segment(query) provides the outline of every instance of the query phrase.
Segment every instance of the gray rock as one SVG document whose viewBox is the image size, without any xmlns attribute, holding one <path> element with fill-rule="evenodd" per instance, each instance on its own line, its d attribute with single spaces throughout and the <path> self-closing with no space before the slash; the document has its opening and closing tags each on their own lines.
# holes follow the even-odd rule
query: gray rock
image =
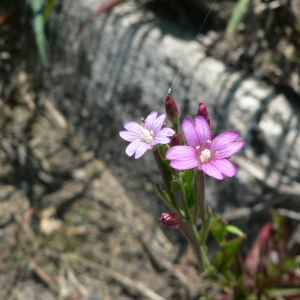
<svg viewBox="0 0 300 300">
<path fill-rule="evenodd" d="M 299 163 L 300 159 L 299 110 L 299 103 L 295 97 L 240 71 L 229 69 L 224 63 L 206 55 L 206 48 L 189 33 L 162 19 L 139 3 L 124 3 L 117 6 L 110 12 L 99 16 L 87 25 L 81 33 L 77 35 L 81 22 L 102 4 L 107 1 L 83 0 L 66 0 L 61 3 L 61 7 L 52 14 L 49 31 L 50 69 L 46 72 L 43 83 L 66 118 L 74 124 L 79 132 L 84 132 L 91 146 L 100 158 L 104 160 L 127 189 L 128 193 L 149 208 L 153 209 L 153 199 L 155 194 L 153 190 L 145 187 L 160 181 L 150 152 L 137 161 L 125 155 L 126 143 L 119 138 L 118 131 L 122 129 L 122 123 L 128 120 L 138 121 L 153 110 L 164 111 L 164 98 L 178 71 L 181 71 L 171 93 L 178 103 L 182 116 L 196 114 L 199 102 L 207 103 L 211 112 L 212 124 L 215 134 L 231 129 L 238 129 L 247 146 L 233 160 L 239 167 L 238 175 L 233 179 L 227 179 L 221 182 L 207 178 L 207 199 L 210 206 L 221 211 L 229 211 L 233 208 L 265 202 L 265 195 L 282 195 L 282 201 L 286 194 L 294 199 L 300 195 L 300 180 Z"/>
</svg>

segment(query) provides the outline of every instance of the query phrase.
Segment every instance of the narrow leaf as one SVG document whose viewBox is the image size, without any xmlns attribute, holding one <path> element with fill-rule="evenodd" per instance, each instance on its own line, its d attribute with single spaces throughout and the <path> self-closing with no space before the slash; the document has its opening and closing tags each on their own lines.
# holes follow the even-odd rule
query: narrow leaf
<svg viewBox="0 0 300 300">
<path fill-rule="evenodd" d="M 245 239 L 245 236 L 241 236 L 243 237 L 238 237 L 227 242 L 217 254 L 215 260 L 215 265 L 217 269 L 225 275 L 226 271 L 232 266 L 234 258 L 241 244 Z"/>
<path fill-rule="evenodd" d="M 193 207 L 193 206 L 195 203 L 195 199 L 193 186 L 193 182 L 194 170 L 192 169 L 184 172 L 184 178 L 183 176 L 184 182 L 185 191 L 187 203 L 189 208 Z"/>
<path fill-rule="evenodd" d="M 230 233 L 234 234 L 238 236 L 240 236 L 240 237 L 245 235 L 239 228 L 233 225 L 227 225 L 226 228 L 227 232 Z"/>
<path fill-rule="evenodd" d="M 47 46 L 45 33 L 44 29 L 45 29 L 44 25 L 45 25 L 44 17 L 42 11 L 43 5 L 43 1 L 41 0 L 31 0 L 30 3 L 32 8 L 33 14 L 33 19 L 32 21 L 33 29 L 38 50 L 39 55 L 41 60 L 43 64 L 47 64 L 47 55 L 46 50 Z"/>
<path fill-rule="evenodd" d="M 228 222 L 223 219 L 221 219 L 219 215 L 217 213 L 213 213 L 212 215 L 210 228 L 211 232 L 215 238 L 218 243 L 220 243 L 225 240 L 225 238 L 227 234 L 226 227 L 227 223 Z"/>
</svg>

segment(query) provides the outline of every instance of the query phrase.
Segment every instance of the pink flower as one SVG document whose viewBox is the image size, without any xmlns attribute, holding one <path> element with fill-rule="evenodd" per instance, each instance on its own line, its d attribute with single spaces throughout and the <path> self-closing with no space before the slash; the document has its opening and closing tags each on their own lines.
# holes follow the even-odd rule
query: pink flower
<svg viewBox="0 0 300 300">
<path fill-rule="evenodd" d="M 224 179 L 224 175 L 232 178 L 236 173 L 236 167 L 227 159 L 233 154 L 240 150 L 244 146 L 244 141 L 235 141 L 240 135 L 238 131 L 227 131 L 217 136 L 211 141 L 211 130 L 206 120 L 200 116 L 196 116 L 195 121 L 195 125 L 189 117 L 185 118 L 182 125 L 183 130 L 188 146 L 176 146 L 172 147 L 167 151 L 166 156 L 167 159 L 171 160 L 170 166 L 175 169 L 180 170 L 185 170 L 195 168 L 202 170 L 208 175 L 220 180 Z"/>
<path fill-rule="evenodd" d="M 129 157 L 135 154 L 135 159 L 140 157 L 148 150 L 153 148 L 157 144 L 166 144 L 170 142 L 170 137 L 175 134 L 174 130 L 170 128 L 162 128 L 164 124 L 166 118 L 166 114 L 163 114 L 157 118 L 157 111 L 153 111 L 147 117 L 143 126 L 133 121 L 129 121 L 123 124 L 126 131 L 120 131 L 119 134 L 124 140 L 131 142 L 126 149 L 126 153 Z"/>
</svg>

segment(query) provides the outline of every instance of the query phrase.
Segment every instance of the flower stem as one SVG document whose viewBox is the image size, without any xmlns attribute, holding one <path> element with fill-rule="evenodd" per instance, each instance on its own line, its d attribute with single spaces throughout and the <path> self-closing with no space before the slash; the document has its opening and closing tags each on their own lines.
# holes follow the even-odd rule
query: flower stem
<svg viewBox="0 0 300 300">
<path fill-rule="evenodd" d="M 198 169 L 197 168 L 196 179 L 196 189 L 198 201 L 198 203 L 200 211 L 200 217 L 202 222 L 202 226 L 205 226 L 205 219 L 206 221 L 205 214 L 206 216 L 205 210 L 206 212 L 205 203 L 205 175 L 203 171 Z"/>
<path fill-rule="evenodd" d="M 186 213 L 187 221 L 191 228 L 198 243 L 199 236 L 198 234 L 196 225 L 191 216 L 191 213 L 187 203 L 185 190 L 183 182 L 181 182 L 180 189 L 180 200 L 185 213 Z"/>
<path fill-rule="evenodd" d="M 156 150 L 153 151 L 153 152 L 155 160 L 161 175 L 165 185 L 167 192 L 169 195 L 171 201 L 172 206 L 177 210 L 175 211 L 179 213 L 179 209 L 176 202 L 175 196 L 171 188 L 171 184 L 166 173 L 163 165 L 161 160 L 162 160 L 158 151 Z"/>
<path fill-rule="evenodd" d="M 183 234 L 190 243 L 191 245 L 197 260 L 197 263 L 201 273 L 202 272 L 203 272 L 205 268 L 203 258 L 203 253 L 201 248 L 199 247 L 198 242 L 188 223 L 184 220 L 182 220 L 181 225 L 180 223 L 179 228 Z"/>
<path fill-rule="evenodd" d="M 156 184 L 155 189 L 157 193 L 160 198 L 165 204 L 166 206 L 172 210 L 172 211 L 177 213 L 180 214 L 180 213 L 178 209 L 178 207 L 174 207 L 174 205 L 173 205 L 165 194 L 167 193 L 163 191 L 162 191 L 159 186 L 160 185 Z"/>
<path fill-rule="evenodd" d="M 197 222 L 199 214 L 199 203 L 197 195 L 198 195 L 197 188 L 198 181 L 197 174 L 198 170 L 197 167 L 194 171 L 193 187 L 195 194 L 196 192 L 196 196 L 195 203 L 193 209 L 193 220 L 196 225 L 197 223 Z"/>
</svg>

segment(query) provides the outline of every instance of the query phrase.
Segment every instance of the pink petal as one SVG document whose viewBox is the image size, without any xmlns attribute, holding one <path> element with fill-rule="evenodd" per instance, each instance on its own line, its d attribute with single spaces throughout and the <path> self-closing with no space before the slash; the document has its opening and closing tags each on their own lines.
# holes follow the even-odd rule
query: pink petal
<svg viewBox="0 0 300 300">
<path fill-rule="evenodd" d="M 174 146 L 169 149 L 166 154 L 166 158 L 173 161 L 170 164 L 171 167 L 178 170 L 185 170 L 194 168 L 198 166 L 199 164 L 195 151 L 192 147 L 186 146 Z"/>
<path fill-rule="evenodd" d="M 211 147 L 211 151 L 215 151 L 219 149 L 217 148 L 223 147 L 223 146 L 233 142 L 240 136 L 240 133 L 237 131 L 228 131 L 223 133 L 222 133 L 215 137 L 212 142 Z"/>
<path fill-rule="evenodd" d="M 236 141 L 238 142 L 233 142 L 217 149 L 218 153 L 218 154 L 215 158 L 215 160 L 218 160 L 230 157 L 232 155 L 237 152 L 244 146 L 245 142 L 243 141 Z M 211 150 L 213 153 L 212 149 L 211 147 Z"/>
<path fill-rule="evenodd" d="M 137 150 L 140 144 L 144 144 L 143 143 L 139 141 L 135 141 L 131 143 L 126 147 L 126 151 L 125 151 L 128 156 L 132 156 Z"/>
<path fill-rule="evenodd" d="M 160 131 L 161 130 L 166 118 L 166 114 L 163 114 L 157 118 L 154 123 L 151 129 L 150 127 L 149 130 L 153 130 L 154 134 L 155 135 L 159 133 Z M 146 123 L 145 126 L 145 128 L 149 129 L 146 127 Z"/>
<path fill-rule="evenodd" d="M 195 120 L 195 124 L 196 130 L 198 137 L 198 141 L 200 142 L 199 146 L 204 145 L 206 144 L 208 140 L 211 140 L 211 131 L 210 127 L 207 122 L 204 118 L 200 116 L 196 116 Z"/>
<path fill-rule="evenodd" d="M 156 135 L 158 136 L 162 135 L 167 136 L 173 136 L 175 133 L 176 132 L 172 129 L 167 127 L 160 130 L 160 132 Z"/>
<path fill-rule="evenodd" d="M 140 143 L 140 144 L 136 150 L 135 157 L 135 159 L 137 159 L 141 157 L 141 156 L 152 146 L 146 143 Z"/>
<path fill-rule="evenodd" d="M 153 139 L 155 140 L 151 143 L 151 145 L 162 144 L 168 144 L 170 142 L 170 138 L 169 138 L 165 136 L 157 136 Z"/>
<path fill-rule="evenodd" d="M 173 129 L 169 128 L 164 128 L 160 130 L 156 136 L 155 134 L 154 140 L 151 144 L 151 145 L 162 144 L 166 144 L 170 142 L 170 138 L 169 137 L 174 135 L 175 133 L 175 131 Z"/>
<path fill-rule="evenodd" d="M 136 141 L 141 141 L 141 134 L 139 133 L 127 131 L 120 131 L 119 133 L 120 137 L 127 141 L 131 142 Z"/>
<path fill-rule="evenodd" d="M 216 178 L 214 179 L 223 180 L 224 178 L 224 177 L 217 166 L 216 166 L 211 162 L 208 163 L 203 165 L 202 164 L 201 168 L 206 174 L 210 176 Z"/>
<path fill-rule="evenodd" d="M 225 159 L 222 160 L 212 161 L 208 163 L 201 166 L 203 171 L 208 175 L 215 178 L 216 179 L 223 180 L 224 178 L 223 174 L 229 177 L 231 177 L 235 176 L 236 172 L 236 167 L 229 161 Z"/>
<path fill-rule="evenodd" d="M 153 129 L 155 126 L 155 124 L 158 112 L 156 111 L 154 111 L 150 113 L 147 117 L 145 121 L 145 128 L 149 130 L 153 130 Z"/>
<path fill-rule="evenodd" d="M 224 160 L 219 160 L 211 162 L 214 166 L 220 170 L 223 174 L 229 177 L 231 177 L 235 176 L 237 171 L 235 166 L 228 160 L 226 159 L 222 159 Z"/>
<path fill-rule="evenodd" d="M 132 121 L 128 121 L 123 124 L 124 128 L 129 131 L 141 134 L 143 129 L 143 126 L 142 126 L 136 122 Z"/>
<path fill-rule="evenodd" d="M 186 140 L 189 145 L 190 146 L 194 148 L 195 148 L 200 145 L 200 143 L 198 139 L 198 137 L 195 126 L 192 121 L 189 117 L 185 117 L 182 124 L 182 127 L 184 134 Z"/>
</svg>

